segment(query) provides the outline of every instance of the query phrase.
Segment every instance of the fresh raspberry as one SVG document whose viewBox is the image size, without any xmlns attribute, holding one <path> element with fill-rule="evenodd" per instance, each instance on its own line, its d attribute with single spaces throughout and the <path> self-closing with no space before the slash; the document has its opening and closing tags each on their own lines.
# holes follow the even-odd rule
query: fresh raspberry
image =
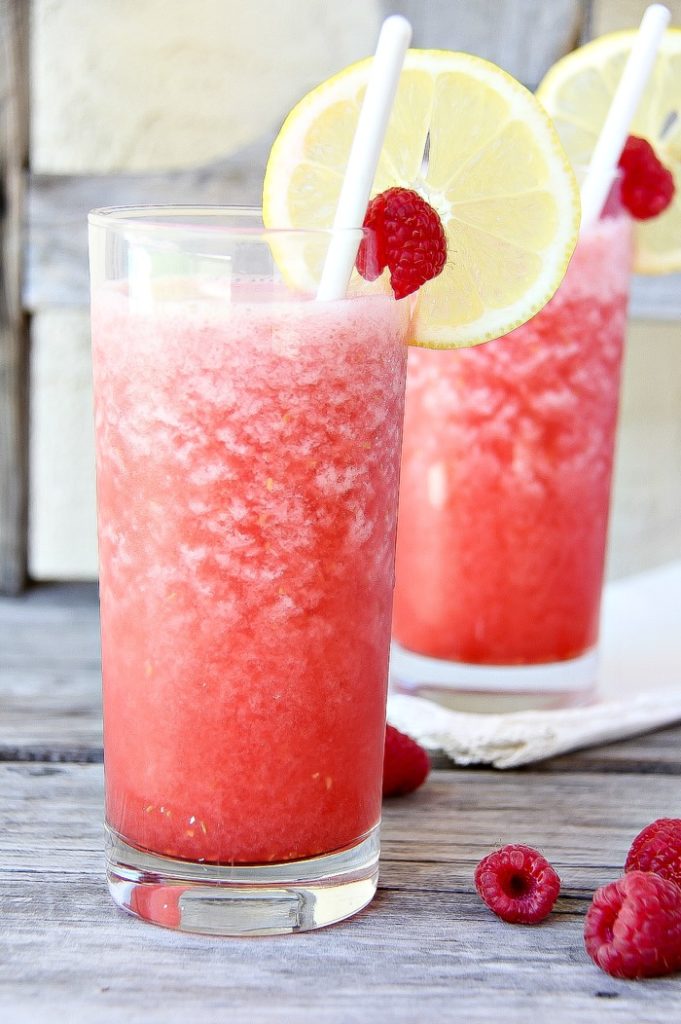
<svg viewBox="0 0 681 1024">
<path fill-rule="evenodd" d="M 663 818 L 651 823 L 638 834 L 633 841 L 626 860 L 625 872 L 636 871 L 652 872 L 676 884 L 681 888 L 681 819 Z"/>
<path fill-rule="evenodd" d="M 666 209 L 672 201 L 675 191 L 675 185 L 672 173 L 659 160 L 652 146 L 647 140 L 633 136 L 629 136 L 619 160 L 619 166 L 623 172 L 620 191 L 622 203 L 635 219 L 644 220 L 656 217 Z"/>
<path fill-rule="evenodd" d="M 587 953 L 600 968 L 615 977 L 631 979 L 664 975 L 681 969 L 681 890 L 671 882 L 652 873 L 635 870 L 596 891 L 585 919 L 584 938 Z"/>
<path fill-rule="evenodd" d="M 357 258 L 357 269 L 362 276 L 371 281 L 375 280 L 387 266 L 390 271 L 390 279 L 395 297 L 399 299 L 414 292 L 427 281 L 437 276 L 445 266 L 447 251 L 446 238 L 442 223 L 436 211 L 414 191 L 394 186 L 373 198 L 369 204 L 363 225 L 376 233 L 371 241 L 363 240 L 360 245 Z"/>
<path fill-rule="evenodd" d="M 430 762 L 427 752 L 415 740 L 390 725 L 386 725 L 383 776 L 383 796 L 405 795 L 418 788 L 426 779 L 430 770 Z"/>
<path fill-rule="evenodd" d="M 484 902 L 492 911 L 504 920 L 511 923 L 536 924 L 546 918 L 553 908 L 560 890 L 560 878 L 550 864 L 538 851 L 523 845 L 507 845 L 484 858 L 478 865 L 475 872 L 476 889 Z"/>
</svg>

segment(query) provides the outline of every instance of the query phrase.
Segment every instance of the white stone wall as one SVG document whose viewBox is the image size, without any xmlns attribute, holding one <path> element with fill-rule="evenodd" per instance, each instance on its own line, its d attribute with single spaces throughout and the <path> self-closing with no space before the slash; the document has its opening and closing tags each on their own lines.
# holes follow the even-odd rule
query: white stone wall
<svg viewBox="0 0 681 1024">
<path fill-rule="evenodd" d="M 372 0 L 288 0 L 31 0 L 34 14 L 32 32 L 32 164 L 38 172 L 95 172 L 177 167 L 200 163 L 226 154 L 259 137 L 264 130 L 278 124 L 294 102 L 317 83 L 349 63 L 372 52 L 379 23 L 378 4 Z"/>
</svg>

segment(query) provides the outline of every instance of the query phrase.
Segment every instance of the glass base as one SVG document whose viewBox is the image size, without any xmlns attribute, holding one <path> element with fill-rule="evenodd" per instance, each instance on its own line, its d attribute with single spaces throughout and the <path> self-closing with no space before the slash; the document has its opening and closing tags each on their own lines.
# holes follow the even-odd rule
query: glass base
<svg viewBox="0 0 681 1024">
<path fill-rule="evenodd" d="M 496 713 L 529 710 L 549 710 L 587 704 L 594 700 L 597 680 L 597 653 L 595 648 L 577 658 L 554 663 L 503 666 L 467 664 L 423 656 L 409 651 L 394 642 L 391 647 L 390 678 L 392 691 L 429 699 L 454 710 L 481 713 Z"/>
<path fill-rule="evenodd" d="M 107 880 L 112 897 L 120 908 L 151 923 L 184 932 L 229 936 L 275 935 L 314 929 L 335 923 L 356 913 L 370 902 L 375 893 L 378 879 L 379 830 L 378 826 L 354 846 L 328 855 L 276 865 L 228 866 L 194 863 L 157 855 L 130 846 L 108 828 L 107 855 Z"/>
</svg>

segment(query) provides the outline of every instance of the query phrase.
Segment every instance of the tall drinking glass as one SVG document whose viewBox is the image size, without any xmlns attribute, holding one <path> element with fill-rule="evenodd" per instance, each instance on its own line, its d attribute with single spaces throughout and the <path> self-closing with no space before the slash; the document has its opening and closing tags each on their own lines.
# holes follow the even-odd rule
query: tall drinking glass
<svg viewBox="0 0 681 1024">
<path fill-rule="evenodd" d="M 316 928 L 349 916 L 372 899 L 377 879 L 387 672 L 406 355 L 407 305 L 384 295 L 362 293 L 337 301 L 315 302 L 314 285 L 331 233 L 264 230 L 258 211 L 198 208 L 96 210 L 90 217 L 104 711 L 108 883 L 117 905 L 147 920 L 176 929 L 217 934 L 268 934 Z"/>
<path fill-rule="evenodd" d="M 506 710 L 560 706 L 587 701 L 596 682 L 596 654 L 622 353 L 630 277 L 630 225 L 613 195 L 607 215 L 583 233 L 563 283 L 550 303 L 533 319 L 504 338 L 473 349 L 444 352 L 412 349 L 409 360 L 394 606 L 392 677 L 396 688 L 469 710 Z"/>
</svg>

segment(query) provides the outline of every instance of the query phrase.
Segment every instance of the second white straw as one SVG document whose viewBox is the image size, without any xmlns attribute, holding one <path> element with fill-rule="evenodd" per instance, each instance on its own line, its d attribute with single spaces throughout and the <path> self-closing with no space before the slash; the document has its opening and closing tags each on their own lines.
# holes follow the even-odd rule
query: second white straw
<svg viewBox="0 0 681 1024">
<path fill-rule="evenodd" d="M 661 4 L 653 4 L 647 8 L 643 16 L 637 36 L 625 66 L 593 153 L 589 169 L 581 190 L 582 213 L 581 230 L 587 228 L 598 219 L 605 203 L 631 124 L 655 63 L 659 45 L 670 20 L 670 11 Z"/>
<path fill-rule="evenodd" d="M 410 23 L 403 16 L 395 15 L 386 19 L 382 26 L 340 193 L 333 226 L 336 230 L 332 235 L 317 294 L 317 300 L 339 299 L 345 296 L 359 246 L 359 235 L 352 234 L 346 229 L 360 229 L 362 225 L 382 148 L 405 56 L 411 40 L 412 31 Z"/>
</svg>

